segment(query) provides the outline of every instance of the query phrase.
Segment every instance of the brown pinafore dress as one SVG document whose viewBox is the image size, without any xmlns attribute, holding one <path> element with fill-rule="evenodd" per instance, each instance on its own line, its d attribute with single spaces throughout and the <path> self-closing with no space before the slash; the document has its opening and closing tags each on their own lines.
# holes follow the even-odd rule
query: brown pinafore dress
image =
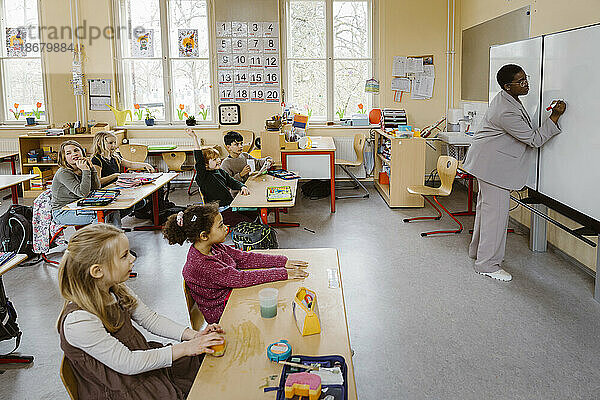
<svg viewBox="0 0 600 400">
<path fill-rule="evenodd" d="M 133 375 L 120 374 L 94 358 L 82 350 L 70 345 L 64 336 L 63 324 L 67 315 L 71 312 L 82 309 L 74 303 L 69 303 L 60 318 L 59 330 L 61 347 L 65 356 L 71 364 L 78 386 L 79 400 L 104 400 L 171 399 L 175 400 L 185 399 L 191 387 L 200 366 L 201 358 L 197 356 L 193 357 L 184 357 L 174 361 L 172 367 L 159 369 Z M 110 334 L 132 351 L 137 350 L 145 350 L 162 347 L 160 343 L 147 341 L 139 330 L 132 325 L 130 312 L 119 306 L 120 312 L 124 313 L 124 325 L 116 332 Z"/>
</svg>

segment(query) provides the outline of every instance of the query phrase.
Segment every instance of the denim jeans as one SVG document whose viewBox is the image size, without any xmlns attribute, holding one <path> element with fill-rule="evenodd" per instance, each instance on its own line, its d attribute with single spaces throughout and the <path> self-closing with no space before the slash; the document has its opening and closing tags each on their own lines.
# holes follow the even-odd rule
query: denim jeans
<svg viewBox="0 0 600 400">
<path fill-rule="evenodd" d="M 92 223 L 97 222 L 96 212 L 90 211 L 61 210 L 59 210 L 52 210 L 52 216 L 53 220 L 56 224 L 63 225 L 87 225 Z"/>
</svg>

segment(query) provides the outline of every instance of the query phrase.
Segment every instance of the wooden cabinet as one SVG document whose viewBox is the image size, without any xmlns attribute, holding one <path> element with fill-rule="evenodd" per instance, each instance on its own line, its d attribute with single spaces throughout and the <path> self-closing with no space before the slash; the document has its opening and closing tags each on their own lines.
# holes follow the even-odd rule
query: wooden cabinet
<svg viewBox="0 0 600 400">
<path fill-rule="evenodd" d="M 51 147 L 52 151 L 58 151 L 62 142 L 69 140 L 75 140 L 85 148 L 88 155 L 92 154 L 93 134 L 77 134 L 73 135 L 50 136 L 42 135 L 23 135 L 19 136 L 19 156 L 21 171 L 24 174 L 32 173 L 34 167 L 51 170 L 53 175 L 59 167 L 57 161 L 49 162 L 37 162 L 29 163 L 27 156 L 29 151 L 46 147 Z M 38 196 L 44 189 L 32 190 L 29 181 L 23 184 L 23 197 L 28 198 L 33 198 Z M 118 130 L 114 132 L 117 137 L 118 143 L 122 143 L 126 134 L 126 130 Z"/>
<path fill-rule="evenodd" d="M 375 136 L 376 149 L 374 175 L 374 185 L 388 205 L 390 207 L 424 207 L 424 200 L 422 196 L 408 193 L 406 187 L 414 185 L 423 185 L 425 173 L 425 138 L 398 138 L 377 129 Z M 380 172 L 388 171 L 389 184 L 379 183 Z M 380 150 L 383 145 L 384 151 Z"/>
</svg>

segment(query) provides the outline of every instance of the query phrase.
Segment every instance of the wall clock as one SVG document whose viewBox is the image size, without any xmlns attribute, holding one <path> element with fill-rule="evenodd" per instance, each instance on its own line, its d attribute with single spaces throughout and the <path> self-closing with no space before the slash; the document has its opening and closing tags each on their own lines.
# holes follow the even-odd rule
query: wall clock
<svg viewBox="0 0 600 400">
<path fill-rule="evenodd" d="M 240 108 L 239 104 L 221 104 L 218 106 L 219 112 L 219 123 L 222 125 L 239 125 L 241 122 L 241 115 Z"/>
</svg>

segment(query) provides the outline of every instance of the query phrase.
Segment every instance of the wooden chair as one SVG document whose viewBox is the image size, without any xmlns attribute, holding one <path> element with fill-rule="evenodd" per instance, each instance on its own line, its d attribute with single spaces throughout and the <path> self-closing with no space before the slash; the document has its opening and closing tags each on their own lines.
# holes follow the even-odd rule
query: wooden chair
<svg viewBox="0 0 600 400">
<path fill-rule="evenodd" d="M 243 152 L 251 153 L 250 152 L 254 148 L 255 134 L 253 131 L 247 130 L 233 129 L 235 130 L 229 130 L 224 132 L 223 136 L 228 133 L 228 132 L 233 131 L 237 132 L 241 134 L 243 138 Z"/>
<path fill-rule="evenodd" d="M 183 287 L 188 311 L 191 325 L 192 329 L 199 331 L 203 329 L 207 324 L 205 319 L 202 313 L 199 309 L 193 298 L 190 293 L 188 288 L 184 280 Z"/>
<path fill-rule="evenodd" d="M 129 161 L 136 162 L 145 162 L 148 155 L 148 148 L 146 145 L 128 144 L 123 144 L 119 146 L 119 152 L 123 158 Z"/>
<path fill-rule="evenodd" d="M 76 379 L 70 363 L 71 362 L 63 356 L 60 367 L 60 376 L 64 386 L 72 400 L 78 400 L 78 387 Z"/>
<path fill-rule="evenodd" d="M 438 234 L 459 233 L 463 230 L 463 226 L 437 199 L 438 196 L 450 196 L 453 184 L 455 178 L 458 165 L 458 161 L 454 158 L 447 156 L 439 156 L 437 164 L 437 172 L 441 181 L 441 186 L 436 188 L 420 185 L 407 187 L 408 193 L 422 195 L 427 202 L 438 212 L 438 216 L 424 216 L 404 219 L 404 222 L 409 222 L 417 220 L 429 220 L 431 219 L 438 220 L 442 217 L 442 213 L 435 204 L 430 201 L 427 196 L 432 196 L 435 203 L 460 226 L 458 230 L 444 230 L 425 232 L 421 233 L 422 237 Z"/>
<path fill-rule="evenodd" d="M 169 171 L 177 172 L 181 172 L 194 171 L 193 175 L 190 181 L 188 188 L 188 195 L 192 196 L 195 192 L 191 189 L 195 178 L 196 172 L 193 166 L 188 166 L 182 165 L 185 163 L 187 156 L 185 152 L 179 151 L 173 151 L 171 152 L 166 152 L 162 153 L 162 157 L 167 165 Z M 170 181 L 167 185 L 167 193 L 171 192 L 170 191 Z"/>
<path fill-rule="evenodd" d="M 340 167 L 353 181 L 354 185 L 350 187 L 336 187 L 336 190 L 344 190 L 361 188 L 364 194 L 337 196 L 336 194 L 336 199 L 353 198 L 369 198 L 369 192 L 365 187 L 347 167 L 355 167 L 363 164 L 364 156 L 364 149 L 366 141 L 366 134 L 356 134 L 354 137 L 354 148 L 356 155 L 356 161 L 350 161 L 342 159 L 335 159 L 335 165 Z"/>
</svg>

